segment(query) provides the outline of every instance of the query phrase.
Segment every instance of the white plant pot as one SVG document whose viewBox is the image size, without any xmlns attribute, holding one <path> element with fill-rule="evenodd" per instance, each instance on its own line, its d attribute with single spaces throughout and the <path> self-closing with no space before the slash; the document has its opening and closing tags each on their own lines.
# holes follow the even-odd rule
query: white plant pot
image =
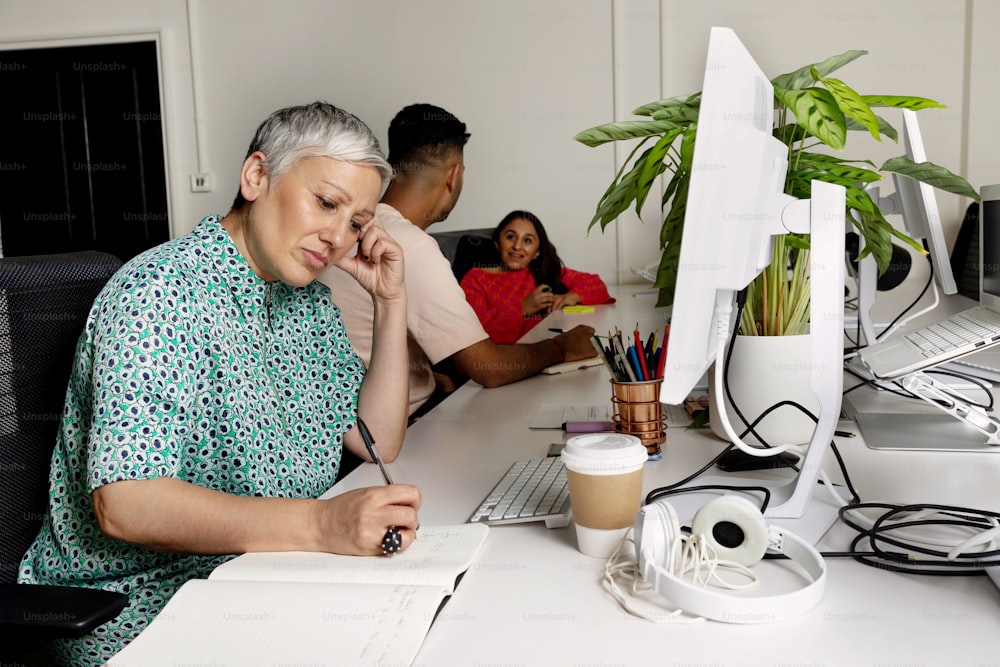
<svg viewBox="0 0 1000 667">
<path fill-rule="evenodd" d="M 736 336 L 728 373 L 728 381 L 733 400 L 750 424 L 769 407 L 783 401 L 790 400 L 799 403 L 816 416 L 819 411 L 818 402 L 810 390 L 809 381 L 811 362 L 811 336 L 806 334 L 789 336 Z M 786 444 L 807 444 L 811 439 L 815 423 L 795 406 L 787 405 L 774 410 L 755 427 L 755 431 L 771 446 Z M 715 387 L 714 369 L 709 370 L 709 412 L 710 426 L 715 434 L 726 441 L 730 440 L 719 421 L 719 397 L 723 396 L 732 429 L 739 435 L 746 431 L 746 426 L 737 414 L 722 389 Z M 752 446 L 762 446 L 761 441 L 748 433 L 742 440 Z M 715 363 L 724 363 L 721 358 Z"/>
</svg>

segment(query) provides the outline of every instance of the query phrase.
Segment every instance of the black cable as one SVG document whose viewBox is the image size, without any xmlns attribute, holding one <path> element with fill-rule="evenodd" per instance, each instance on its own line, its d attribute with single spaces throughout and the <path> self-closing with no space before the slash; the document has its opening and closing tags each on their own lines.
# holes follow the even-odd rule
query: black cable
<svg viewBox="0 0 1000 667">
<path fill-rule="evenodd" d="M 876 341 L 880 340 L 884 335 L 891 331 L 894 326 L 911 310 L 912 310 L 928 291 L 933 281 L 933 265 L 930 265 L 930 269 L 927 281 L 923 288 L 916 298 L 905 308 L 889 324 L 881 333 L 876 335 Z"/>
<path fill-rule="evenodd" d="M 858 533 L 851 542 L 850 551 L 823 553 L 823 557 L 849 557 L 865 565 L 895 572 L 923 575 L 950 576 L 984 576 L 986 567 L 1000 566 L 1000 548 L 959 554 L 953 559 L 949 558 L 949 552 L 894 536 L 892 532 L 927 526 L 965 527 L 980 530 L 990 530 L 1000 518 L 1000 514 L 991 511 L 934 504 L 899 505 L 890 503 L 852 503 L 839 509 L 840 520 Z M 882 508 L 883 513 L 874 519 L 871 528 L 863 526 L 850 516 L 850 512 Z M 936 512 L 935 518 L 908 520 L 906 516 L 929 511 Z M 888 545 L 904 551 L 889 550 L 881 545 Z M 999 537 L 990 541 L 995 544 L 1000 541 Z M 858 548 L 863 544 L 868 547 L 864 550 Z"/>
<path fill-rule="evenodd" d="M 922 371 L 925 373 L 943 375 L 962 379 L 976 385 L 985 393 L 989 400 L 986 404 L 972 402 L 966 398 L 968 404 L 988 411 L 992 411 L 994 404 L 994 397 L 990 388 L 982 381 L 970 375 L 937 368 L 932 368 Z"/>
<path fill-rule="evenodd" d="M 680 482 L 668 486 L 655 489 L 647 494 L 645 504 L 649 504 L 664 497 L 686 493 L 691 493 L 714 490 L 724 490 L 742 492 L 757 492 L 761 493 L 763 497 L 761 501 L 760 510 L 762 514 L 766 511 L 770 501 L 771 492 L 769 488 L 762 486 L 707 485 L 682 488 L 678 486 L 684 482 Z"/>
<path fill-rule="evenodd" d="M 874 378 L 867 378 L 859 374 L 849 367 L 844 366 L 846 372 L 864 381 L 843 391 L 841 395 L 845 395 L 857 389 L 871 385 L 876 391 L 885 391 L 904 398 L 920 399 L 916 395 L 902 388 L 898 389 L 894 389 L 890 386 L 875 384 L 879 381 Z"/>
<path fill-rule="evenodd" d="M 714 465 L 727 453 L 736 447 L 730 444 L 701 468 L 687 477 L 681 480 L 666 486 L 655 489 L 648 494 L 645 505 L 649 503 L 659 491 L 667 492 L 680 487 L 695 479 L 703 474 Z"/>
</svg>

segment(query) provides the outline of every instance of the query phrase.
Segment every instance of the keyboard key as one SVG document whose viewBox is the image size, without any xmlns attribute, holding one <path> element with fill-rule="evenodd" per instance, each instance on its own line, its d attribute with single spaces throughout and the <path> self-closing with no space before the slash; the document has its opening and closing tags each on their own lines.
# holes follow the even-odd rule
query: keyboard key
<svg viewBox="0 0 1000 667">
<path fill-rule="evenodd" d="M 545 520 L 547 525 L 555 527 L 568 524 L 570 514 L 570 507 L 564 465 L 559 457 L 547 457 L 538 459 L 529 459 L 515 462 L 471 516 L 468 522 L 483 522 L 493 525 L 508 523 Z"/>
</svg>

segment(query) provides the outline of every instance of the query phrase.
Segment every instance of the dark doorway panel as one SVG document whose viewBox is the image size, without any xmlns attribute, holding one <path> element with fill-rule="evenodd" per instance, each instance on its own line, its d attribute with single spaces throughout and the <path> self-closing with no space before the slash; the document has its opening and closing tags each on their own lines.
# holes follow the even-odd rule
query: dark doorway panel
<svg viewBox="0 0 1000 667">
<path fill-rule="evenodd" d="M 5 101 L 0 106 L 0 240 L 4 257 L 95 249 L 109 252 L 125 260 L 169 238 L 163 134 L 157 63 L 157 45 L 153 40 L 121 43 L 0 51 L 0 87 Z"/>
</svg>

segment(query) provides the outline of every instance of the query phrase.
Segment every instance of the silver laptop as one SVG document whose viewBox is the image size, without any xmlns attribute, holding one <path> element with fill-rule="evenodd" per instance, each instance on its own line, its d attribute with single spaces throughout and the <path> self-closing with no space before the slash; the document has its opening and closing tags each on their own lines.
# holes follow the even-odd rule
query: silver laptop
<svg viewBox="0 0 1000 667">
<path fill-rule="evenodd" d="M 981 193 L 979 277 L 980 289 L 980 304 L 943 320 L 868 346 L 859 352 L 859 358 L 875 377 L 882 379 L 893 379 L 956 359 L 970 353 L 1000 344 L 1000 185 L 983 186 Z"/>
</svg>

